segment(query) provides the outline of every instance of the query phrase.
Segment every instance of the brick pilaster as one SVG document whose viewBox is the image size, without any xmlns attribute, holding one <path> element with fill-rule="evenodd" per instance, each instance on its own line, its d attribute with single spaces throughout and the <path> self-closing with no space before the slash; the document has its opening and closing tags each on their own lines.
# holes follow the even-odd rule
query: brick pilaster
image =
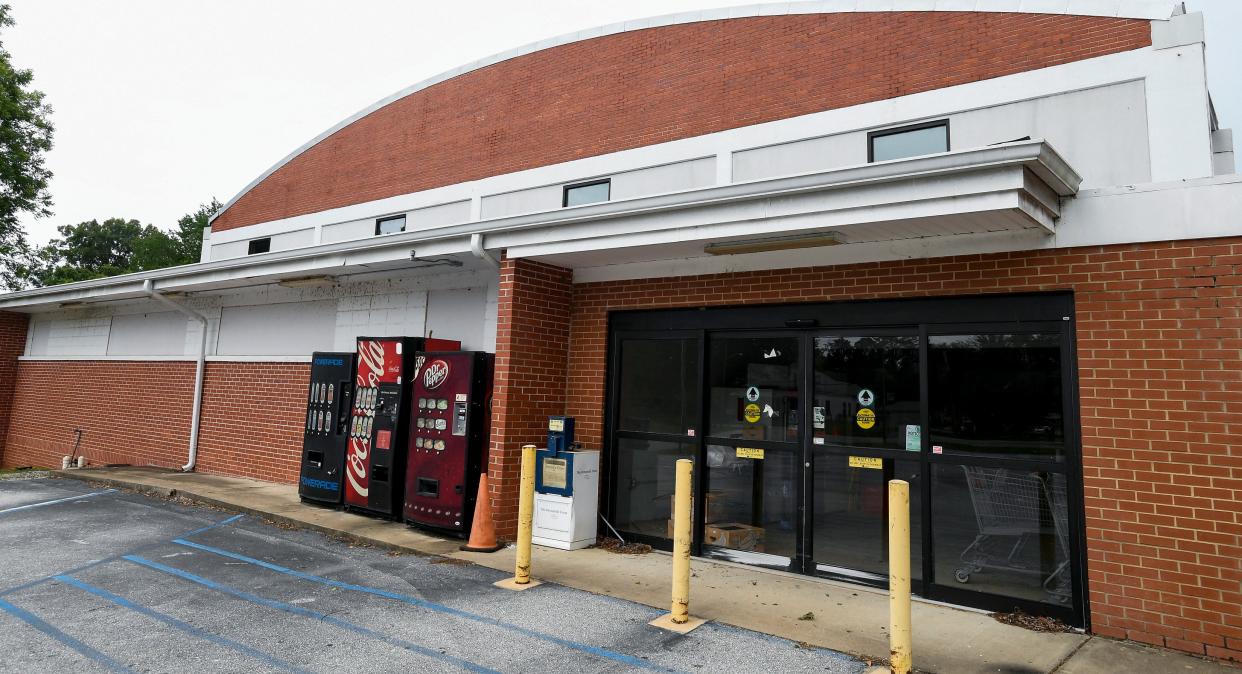
<svg viewBox="0 0 1242 674">
<path fill-rule="evenodd" d="M 0 466 L 4 466 L 6 441 L 17 376 L 18 357 L 24 354 L 29 320 L 28 315 L 5 312 L 0 312 Z"/>
<path fill-rule="evenodd" d="M 500 536 L 512 536 L 516 530 L 521 446 L 530 443 L 542 446 L 546 440 L 546 422 L 548 415 L 564 414 L 566 398 L 570 308 L 572 299 L 572 273 L 567 269 L 522 259 L 505 259 L 500 270 L 494 397 L 488 469 L 492 506 Z"/>
</svg>

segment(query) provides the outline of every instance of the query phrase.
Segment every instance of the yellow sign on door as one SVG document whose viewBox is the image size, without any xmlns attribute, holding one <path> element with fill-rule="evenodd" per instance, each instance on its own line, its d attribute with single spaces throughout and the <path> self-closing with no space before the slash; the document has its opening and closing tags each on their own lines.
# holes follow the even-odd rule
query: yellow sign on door
<svg viewBox="0 0 1242 674">
<path fill-rule="evenodd" d="M 862 408 L 856 414 L 856 422 L 859 427 L 865 430 L 873 427 L 876 422 L 876 417 L 875 412 L 870 409 Z"/>
<path fill-rule="evenodd" d="M 760 448 L 756 448 L 736 447 L 736 456 L 740 458 L 761 459 L 765 459 L 764 449 Z"/>
<path fill-rule="evenodd" d="M 883 469 L 883 458 L 874 457 L 849 456 L 848 464 L 850 468 Z"/>
<path fill-rule="evenodd" d="M 762 414 L 759 406 L 753 402 L 745 406 L 744 411 L 744 418 L 749 423 L 757 423 L 761 418 Z"/>
</svg>

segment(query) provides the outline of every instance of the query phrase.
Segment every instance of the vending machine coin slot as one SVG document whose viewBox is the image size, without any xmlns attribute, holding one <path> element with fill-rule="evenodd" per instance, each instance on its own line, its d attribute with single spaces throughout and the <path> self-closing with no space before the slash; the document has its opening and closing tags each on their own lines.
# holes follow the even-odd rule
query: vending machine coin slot
<svg viewBox="0 0 1242 674">
<path fill-rule="evenodd" d="M 454 414 L 452 432 L 453 436 L 466 436 L 468 416 L 468 402 L 462 401 L 454 403 Z"/>
<path fill-rule="evenodd" d="M 416 492 L 418 496 L 438 497 L 439 493 L 439 481 L 432 479 L 419 477 L 417 480 L 417 488 Z"/>
</svg>

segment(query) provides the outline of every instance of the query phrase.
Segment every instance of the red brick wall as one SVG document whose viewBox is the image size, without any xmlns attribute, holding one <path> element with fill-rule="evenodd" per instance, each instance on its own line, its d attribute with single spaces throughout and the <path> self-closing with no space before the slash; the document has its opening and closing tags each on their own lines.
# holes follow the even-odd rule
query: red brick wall
<svg viewBox="0 0 1242 674">
<path fill-rule="evenodd" d="M 73 452 L 75 427 L 84 430 L 81 452 L 93 464 L 112 463 L 179 468 L 187 459 L 195 367 L 192 361 L 22 361 L 17 371 L 17 384 L 3 465 L 60 466 L 61 457 Z M 203 472 L 243 476 L 279 482 L 297 482 L 302 422 L 309 378 L 309 364 L 219 362 L 207 364 L 199 447 L 198 469 Z"/>
<path fill-rule="evenodd" d="M 1064 290 L 1075 292 L 1092 624 L 1095 632 L 1223 658 L 1242 658 L 1242 441 L 1242 241 L 1231 239 L 1008 253 L 812 268 L 584 284 L 574 287 L 567 413 L 576 417 L 578 436 L 589 445 L 601 442 L 608 311 L 622 309 Z"/>
<path fill-rule="evenodd" d="M 530 261 L 505 259 L 500 270 L 495 375 L 491 437 L 488 465 L 488 477 L 498 534 L 511 537 L 516 531 L 517 513 L 517 489 L 520 478 L 521 445 L 527 444 L 546 445 L 547 416 L 563 414 L 565 408 L 566 368 L 573 273 L 566 269 Z"/>
<path fill-rule="evenodd" d="M 692 23 L 621 33 L 539 51 L 455 77 L 398 100 L 340 130 L 280 168 L 226 210 L 212 224 L 219 231 L 560 162 L 976 81 L 1149 46 L 1151 23 L 1142 20 L 1010 13 L 885 12 L 754 17 Z"/>
<path fill-rule="evenodd" d="M 310 374 L 310 363 L 209 363 L 206 372 L 198 467 L 202 472 L 249 477 L 273 482 L 296 483 L 298 479 Z"/>
<path fill-rule="evenodd" d="M 19 368 L 4 462 L 6 466 L 29 465 L 60 468 L 62 456 L 71 455 L 75 442 L 74 428 L 84 430 L 80 452 L 92 463 L 123 463 L 173 468 L 185 464 L 189 429 L 194 363 L 167 361 L 145 362 L 98 361 L 21 361 Z"/>
<path fill-rule="evenodd" d="M 4 466 L 5 439 L 10 422 L 11 406 L 17 378 L 18 357 L 24 353 L 28 323 L 28 316 L 24 314 L 0 312 L 0 466 Z"/>
</svg>

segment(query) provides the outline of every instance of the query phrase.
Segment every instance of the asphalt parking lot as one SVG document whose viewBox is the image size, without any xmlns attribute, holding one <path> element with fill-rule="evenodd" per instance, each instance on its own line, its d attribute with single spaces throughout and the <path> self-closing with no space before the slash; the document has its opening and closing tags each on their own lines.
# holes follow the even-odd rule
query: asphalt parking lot
<svg viewBox="0 0 1242 674">
<path fill-rule="evenodd" d="M 287 530 L 230 513 L 57 479 L 0 480 L 0 671 L 45 672 L 84 671 L 192 671 L 399 672 L 422 671 L 527 672 L 715 671 L 862 672 L 863 663 L 843 655 L 752 632 L 711 623 L 687 635 L 674 635 L 646 624 L 660 613 L 649 607 L 549 584 L 516 594 L 491 586 L 504 575 L 487 568 L 348 545 L 311 532 Z"/>
</svg>

